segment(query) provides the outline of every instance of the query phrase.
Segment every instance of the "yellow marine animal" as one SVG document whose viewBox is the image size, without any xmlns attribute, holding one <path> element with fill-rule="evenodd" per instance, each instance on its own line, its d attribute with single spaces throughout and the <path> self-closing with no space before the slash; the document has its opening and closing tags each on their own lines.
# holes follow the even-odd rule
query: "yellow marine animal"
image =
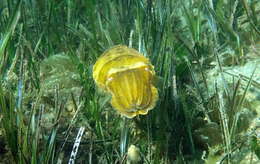
<svg viewBox="0 0 260 164">
<path fill-rule="evenodd" d="M 105 51 L 98 59 L 95 64 L 93 68 L 93 77 L 97 85 L 101 88 L 110 93 L 112 97 L 111 104 L 117 111 L 128 118 L 132 118 L 139 114 L 144 115 L 155 106 L 156 102 L 158 98 L 158 93 L 157 88 L 153 85 L 153 81 L 155 76 L 155 72 L 153 66 L 150 62 L 148 58 L 145 57 L 140 53 L 134 49 L 123 45 L 117 45 Z"/>
</svg>

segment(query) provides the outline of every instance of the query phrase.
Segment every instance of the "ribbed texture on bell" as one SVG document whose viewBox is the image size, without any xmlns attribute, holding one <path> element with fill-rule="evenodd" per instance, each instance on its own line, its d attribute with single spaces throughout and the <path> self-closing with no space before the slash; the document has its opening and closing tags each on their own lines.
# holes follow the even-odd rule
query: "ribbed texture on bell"
<svg viewBox="0 0 260 164">
<path fill-rule="evenodd" d="M 157 89 L 153 85 L 153 81 L 155 74 L 153 67 L 147 58 L 135 50 L 126 46 L 118 45 L 104 52 L 94 65 L 93 70 L 93 77 L 98 86 L 104 89 L 109 92 L 112 96 L 111 104 L 116 110 L 126 117 L 131 118 L 139 114 L 145 115 L 150 110 L 154 107 L 158 98 L 158 93 Z"/>
</svg>

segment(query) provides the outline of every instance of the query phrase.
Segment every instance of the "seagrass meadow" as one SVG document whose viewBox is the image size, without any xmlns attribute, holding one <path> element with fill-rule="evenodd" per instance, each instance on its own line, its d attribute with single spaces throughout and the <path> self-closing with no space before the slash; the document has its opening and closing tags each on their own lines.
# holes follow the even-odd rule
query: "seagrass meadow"
<svg viewBox="0 0 260 164">
<path fill-rule="evenodd" d="M 260 164 L 260 0 L 254 0 L 53 0 L 0 0 L 0 164 L 61 164 L 65 163 L 110 164 L 227 164 Z M 121 50 L 108 51 L 117 45 L 132 48 L 125 57 L 120 57 Z M 105 52 L 109 52 L 113 58 L 104 57 Z"/>
</svg>

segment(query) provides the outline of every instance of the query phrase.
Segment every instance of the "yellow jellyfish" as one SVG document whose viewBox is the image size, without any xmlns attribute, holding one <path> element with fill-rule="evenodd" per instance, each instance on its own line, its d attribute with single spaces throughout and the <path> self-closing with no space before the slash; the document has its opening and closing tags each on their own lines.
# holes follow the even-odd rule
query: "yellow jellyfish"
<svg viewBox="0 0 260 164">
<path fill-rule="evenodd" d="M 157 88 L 153 85 L 153 81 L 155 76 L 155 72 L 153 67 L 149 60 L 140 53 L 134 49 L 123 45 L 118 45 L 109 49 L 102 54 L 98 59 L 95 64 L 93 68 L 93 77 L 97 85 L 101 88 L 109 92 L 112 95 L 111 104 L 119 113 L 129 118 L 132 118 L 139 114 L 144 115 L 155 106 L 156 102 L 158 98 L 158 93 Z"/>
</svg>

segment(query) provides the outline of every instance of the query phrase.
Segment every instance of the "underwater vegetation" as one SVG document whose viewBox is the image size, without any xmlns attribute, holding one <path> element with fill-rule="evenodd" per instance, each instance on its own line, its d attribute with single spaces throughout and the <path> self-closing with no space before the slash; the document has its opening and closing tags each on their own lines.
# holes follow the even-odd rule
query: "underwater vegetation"
<svg viewBox="0 0 260 164">
<path fill-rule="evenodd" d="M 109 164 L 113 163 L 124 164 L 180 164 L 184 163 L 197 164 L 213 164 L 217 163 L 228 164 L 256 164 L 260 162 L 260 19 L 260 0 L 88 0 L 16 0 L 0 0 L 0 163 L 38 164 L 69 163 Z"/>
</svg>

